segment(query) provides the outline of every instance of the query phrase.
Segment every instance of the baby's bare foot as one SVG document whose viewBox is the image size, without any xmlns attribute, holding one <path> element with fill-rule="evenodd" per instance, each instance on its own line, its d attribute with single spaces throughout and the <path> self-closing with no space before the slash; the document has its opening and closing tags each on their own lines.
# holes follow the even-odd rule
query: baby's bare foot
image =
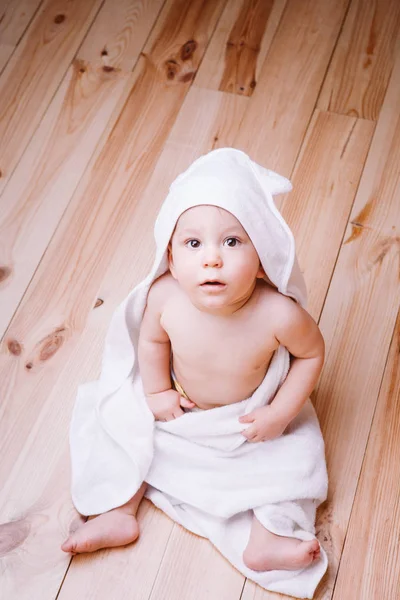
<svg viewBox="0 0 400 600">
<path fill-rule="evenodd" d="M 126 545 L 136 540 L 139 534 L 139 529 L 136 517 L 120 509 L 115 509 L 88 521 L 84 524 L 65 541 L 61 547 L 63 551 L 75 554 L 79 553 L 92 552 L 99 549 Z"/>
<path fill-rule="evenodd" d="M 252 528 L 249 543 L 243 555 L 243 559 L 247 567 L 255 571 L 282 570 L 298 570 L 309 566 L 312 562 L 320 557 L 320 548 L 319 543 L 316 539 L 309 541 L 302 541 L 298 539 L 276 535 L 266 529 L 254 518 L 254 522 Z"/>
</svg>

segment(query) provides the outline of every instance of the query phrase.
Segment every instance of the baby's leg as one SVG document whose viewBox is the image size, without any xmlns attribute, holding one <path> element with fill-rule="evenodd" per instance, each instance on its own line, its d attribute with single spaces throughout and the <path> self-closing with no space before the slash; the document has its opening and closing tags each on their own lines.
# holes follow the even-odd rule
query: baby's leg
<svg viewBox="0 0 400 600">
<path fill-rule="evenodd" d="M 279 536 L 274 534 L 262 526 L 254 515 L 248 544 L 243 554 L 243 559 L 246 566 L 251 569 L 256 571 L 281 570 L 296 570 L 304 568 L 308 566 L 320 556 L 320 548 L 318 540 L 304 541 L 288 537 Z"/>
<path fill-rule="evenodd" d="M 105 548 L 126 545 L 136 540 L 139 534 L 138 524 L 136 518 L 136 514 L 140 503 L 146 490 L 147 484 L 144 482 L 138 491 L 129 502 L 122 506 L 109 511 L 89 520 L 85 523 L 65 541 L 61 547 L 62 550 L 73 554 L 87 552 L 92 552 L 101 548 Z"/>
</svg>

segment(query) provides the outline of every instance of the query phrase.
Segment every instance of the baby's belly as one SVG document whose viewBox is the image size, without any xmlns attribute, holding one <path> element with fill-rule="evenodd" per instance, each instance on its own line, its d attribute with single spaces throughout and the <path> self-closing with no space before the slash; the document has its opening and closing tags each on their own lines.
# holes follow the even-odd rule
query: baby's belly
<svg viewBox="0 0 400 600">
<path fill-rule="evenodd" d="M 263 365 L 249 373 L 226 371 L 223 369 L 194 369 L 186 365 L 181 365 L 174 359 L 174 372 L 178 382 L 185 392 L 189 399 L 193 401 L 200 409 L 209 409 L 238 402 L 250 397 L 255 390 L 259 387 L 265 376 L 268 367 L 268 363 Z"/>
</svg>

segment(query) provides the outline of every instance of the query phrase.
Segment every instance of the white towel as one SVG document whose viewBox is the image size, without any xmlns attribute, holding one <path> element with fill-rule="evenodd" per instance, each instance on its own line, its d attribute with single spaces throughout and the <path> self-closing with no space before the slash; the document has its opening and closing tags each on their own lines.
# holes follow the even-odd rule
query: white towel
<svg viewBox="0 0 400 600">
<path fill-rule="evenodd" d="M 244 152 L 230 148 L 215 150 L 197 160 L 173 182 L 155 224 L 156 256 L 150 274 L 128 296 L 114 313 L 106 339 L 100 380 L 80 386 L 71 425 L 72 497 L 78 511 L 86 515 L 99 514 L 126 503 L 146 480 L 150 484 L 146 495 L 169 516 L 196 534 L 207 537 L 230 562 L 245 575 L 267 589 L 303 598 L 311 598 L 327 567 L 326 553 L 321 548 L 321 558 L 309 567 L 298 571 L 254 572 L 244 565 L 242 554 L 248 540 L 253 512 L 264 526 L 277 534 L 309 540 L 314 538 L 316 507 L 327 498 L 327 479 L 323 441 L 316 414 L 309 400 L 283 436 L 273 441 L 249 444 L 241 433 L 248 425 L 239 424 L 239 417 L 271 401 L 288 373 L 290 353 L 281 345 L 275 353 L 263 382 L 250 398 L 237 403 L 204 411 L 189 411 L 171 422 L 155 422 L 144 396 L 137 358 L 138 337 L 149 288 L 154 280 L 168 269 L 167 246 L 179 216 L 190 207 L 209 204 L 226 209 L 239 220 L 253 242 L 269 280 L 280 292 L 293 298 L 304 307 L 306 303 L 305 284 L 296 259 L 293 235 L 274 204 L 272 195 L 292 190 L 290 181 L 254 163 Z"/>
</svg>

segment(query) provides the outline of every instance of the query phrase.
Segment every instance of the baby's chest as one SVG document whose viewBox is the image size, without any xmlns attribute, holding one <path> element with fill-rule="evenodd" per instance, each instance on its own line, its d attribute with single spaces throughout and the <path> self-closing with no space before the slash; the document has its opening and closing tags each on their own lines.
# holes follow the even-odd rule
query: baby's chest
<svg viewBox="0 0 400 600">
<path fill-rule="evenodd" d="M 202 320 L 193 319 L 190 314 L 186 315 L 182 313 L 179 319 L 170 319 L 164 324 L 170 339 L 172 352 L 183 361 L 213 366 L 217 368 L 229 367 L 229 370 L 258 369 L 274 350 L 274 342 L 266 332 L 257 327 L 251 322 L 217 323 L 206 319 Z"/>
</svg>

